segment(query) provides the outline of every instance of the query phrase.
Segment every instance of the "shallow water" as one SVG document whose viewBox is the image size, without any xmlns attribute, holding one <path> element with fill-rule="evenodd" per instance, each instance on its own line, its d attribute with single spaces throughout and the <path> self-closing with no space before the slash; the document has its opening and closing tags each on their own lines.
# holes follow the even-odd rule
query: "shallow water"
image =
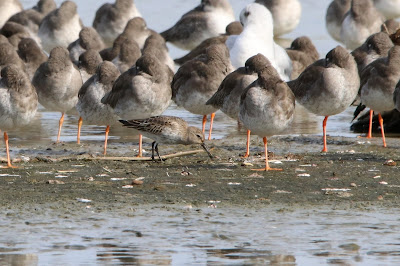
<svg viewBox="0 0 400 266">
<path fill-rule="evenodd" d="M 303 13 L 300 24 L 293 32 L 283 37 L 282 41 L 289 44 L 294 38 L 305 35 L 311 37 L 319 52 L 321 57 L 338 44 L 330 38 L 325 28 L 324 19 L 326 9 L 330 1 L 326 0 L 320 1 L 302 0 Z M 172 0 L 168 1 L 150 0 L 137 0 L 135 2 L 142 15 L 147 20 L 148 27 L 158 31 L 164 30 L 175 23 L 179 16 L 199 3 L 199 0 Z M 46 112 L 41 108 L 40 116 L 34 123 L 35 130 L 29 132 L 29 138 L 25 138 L 26 133 L 14 132 L 9 137 L 27 140 L 32 138 L 36 141 L 55 141 L 58 128 L 58 121 L 61 114 L 52 112 Z M 322 117 L 318 117 L 298 106 L 293 126 L 287 131 L 293 134 L 322 134 Z M 329 118 L 328 123 L 328 134 L 338 136 L 356 137 L 349 129 L 354 107 L 350 107 L 346 112 Z M 216 122 L 213 128 L 213 138 L 219 139 L 229 135 L 238 134 L 244 135 L 245 131 L 238 131 L 236 122 L 219 111 L 216 116 Z M 97 8 L 107 1 L 87 0 L 78 2 L 78 11 L 85 25 L 91 26 Z M 164 114 L 182 117 L 194 126 L 201 127 L 202 117 L 190 113 L 173 105 Z M 77 120 L 76 116 L 68 116 L 63 127 L 61 140 L 67 142 L 76 140 Z M 103 140 L 104 127 L 83 125 L 82 140 Z M 231 0 L 237 19 L 242 8 L 253 0 Z M 126 131 L 118 129 L 110 133 L 111 138 L 118 138 L 133 134 L 132 131 Z M 176 58 L 185 54 L 187 52 L 169 45 L 171 56 Z M 37 0 L 22 0 L 24 7 L 32 7 Z M 57 0 L 58 5 L 63 1 Z M 156 5 L 157 10 L 153 10 Z"/>
<path fill-rule="evenodd" d="M 269 207 L 258 209 L 226 208 L 222 207 L 191 209 L 184 207 L 162 207 L 148 206 L 148 208 L 132 209 L 130 213 L 120 214 L 99 213 L 95 210 L 85 209 L 83 202 L 74 213 L 55 215 L 50 211 L 38 217 L 33 213 L 18 214 L 12 211 L 7 214 L 2 213 L 3 218 L 0 223 L 0 265 L 77 265 L 110 264 L 151 265 L 215 264 L 236 265 L 272 264 L 281 265 L 312 265 L 333 264 L 356 265 L 383 265 L 400 263 L 399 239 L 396 235 L 399 229 L 398 209 L 384 209 L 364 211 L 352 210 L 334 210 L 331 205 L 327 208 L 305 209 L 300 208 L 292 209 Z"/>
</svg>

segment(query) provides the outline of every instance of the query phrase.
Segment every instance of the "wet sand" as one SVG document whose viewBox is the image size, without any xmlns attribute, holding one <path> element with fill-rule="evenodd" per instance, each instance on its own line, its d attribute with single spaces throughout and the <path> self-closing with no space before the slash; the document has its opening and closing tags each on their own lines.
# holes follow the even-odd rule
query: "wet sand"
<svg viewBox="0 0 400 266">
<path fill-rule="evenodd" d="M 119 157 L 135 157 L 137 145 L 135 140 L 130 141 L 110 140 L 107 157 L 116 157 L 115 160 L 104 160 L 102 154 L 102 142 L 96 141 L 84 142 L 80 145 L 71 142 L 56 144 L 18 147 L 12 146 L 14 159 L 17 169 L 0 169 L 0 201 L 3 209 L 29 209 L 47 205 L 60 210 L 75 208 L 77 204 L 104 211 L 122 209 L 147 204 L 175 204 L 197 207 L 235 206 L 260 207 L 271 204 L 284 205 L 302 204 L 311 205 L 320 205 L 336 203 L 357 203 L 398 205 L 400 192 L 399 167 L 395 164 L 400 160 L 398 139 L 388 139 L 388 148 L 381 147 L 381 139 L 377 137 L 371 140 L 363 138 L 328 137 L 328 153 L 320 153 L 322 146 L 322 137 L 315 135 L 299 135 L 295 136 L 276 136 L 269 139 L 270 160 L 272 166 L 282 168 L 284 171 L 255 172 L 250 169 L 264 167 L 262 139 L 252 135 L 251 158 L 243 159 L 240 155 L 244 153 L 245 140 L 244 136 L 229 136 L 222 140 L 214 140 L 208 142 L 216 159 L 210 160 L 205 152 L 168 159 L 164 162 L 119 160 Z M 172 146 L 159 144 L 161 155 L 200 149 L 196 146 Z M 144 147 L 147 157 L 151 151 L 151 140 L 146 140 Z"/>
</svg>

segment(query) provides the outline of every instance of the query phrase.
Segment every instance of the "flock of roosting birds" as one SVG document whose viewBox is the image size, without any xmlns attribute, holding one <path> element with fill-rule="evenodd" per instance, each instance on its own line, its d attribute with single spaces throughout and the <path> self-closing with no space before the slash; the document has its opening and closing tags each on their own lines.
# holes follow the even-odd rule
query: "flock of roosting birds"
<svg viewBox="0 0 400 266">
<path fill-rule="evenodd" d="M 75 108 L 79 111 L 78 141 L 82 122 L 107 126 L 104 150 L 106 155 L 108 133 L 111 126 L 121 123 L 154 140 L 152 150 L 152 159 L 158 150 L 157 143 L 201 144 L 207 152 L 204 142 L 205 123 L 210 113 L 211 119 L 208 139 L 210 139 L 214 114 L 218 109 L 244 125 L 248 130 L 247 152 L 245 156 L 249 156 L 249 142 L 250 132 L 263 137 L 265 149 L 265 167 L 259 170 L 275 170 L 268 165 L 267 137 L 281 133 L 292 122 L 296 101 L 312 113 L 325 117 L 323 124 L 323 152 L 327 152 L 326 137 L 326 125 L 328 117 L 342 112 L 352 104 L 360 103 L 358 110 L 365 106 L 378 112 L 384 145 L 385 141 L 381 113 L 400 108 L 400 66 L 400 38 L 399 23 L 392 19 L 400 15 L 400 0 L 334 0 L 329 7 L 326 16 L 327 28 L 332 37 L 344 43 L 346 47 L 336 46 L 322 60 L 309 37 L 300 37 L 294 40 L 290 48 L 285 49 L 275 43 L 274 38 L 293 30 L 300 22 L 301 6 L 298 0 L 258 0 L 244 7 L 240 14 L 240 22 L 236 21 L 228 0 L 202 0 L 198 6 L 186 13 L 168 30 L 158 33 L 148 28 L 132 0 L 117 0 L 112 4 L 105 4 L 98 9 L 92 27 L 84 27 L 79 17 L 76 4 L 67 0 L 57 7 L 53 0 L 40 0 L 34 8 L 24 10 L 18 0 L 0 1 L 0 65 L 1 69 L 0 92 L 0 129 L 4 131 L 7 153 L 8 167 L 13 167 L 10 160 L 7 131 L 27 124 L 34 118 L 39 103 L 49 110 L 61 112 L 57 142 L 59 141 L 65 112 Z M 173 101 L 190 112 L 203 116 L 203 128 L 190 127 L 182 118 L 161 115 Z M 190 53 L 173 61 L 168 52 L 166 41 Z M 142 156 L 141 134 L 138 155 Z M 181 65 L 175 73 L 175 63 Z M 346 48 L 354 50 L 350 53 Z"/>
</svg>

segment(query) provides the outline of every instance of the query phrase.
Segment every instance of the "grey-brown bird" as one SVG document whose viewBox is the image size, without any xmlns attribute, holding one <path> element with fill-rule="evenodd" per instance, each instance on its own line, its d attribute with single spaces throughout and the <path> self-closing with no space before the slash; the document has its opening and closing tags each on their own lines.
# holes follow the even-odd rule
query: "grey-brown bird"
<svg viewBox="0 0 400 266">
<path fill-rule="evenodd" d="M 41 64 L 47 61 L 48 57 L 34 40 L 30 38 L 25 38 L 20 41 L 18 45 L 18 49 L 17 53 L 24 63 L 26 72 L 27 73 L 30 80 L 32 80 L 35 73 Z"/>
<path fill-rule="evenodd" d="M 267 138 L 273 135 L 280 134 L 292 123 L 295 106 L 295 97 L 286 83 L 282 81 L 279 74 L 266 57 L 260 54 L 263 63 L 259 62 L 265 67 L 257 69 L 258 79 L 248 86 L 241 96 L 239 118 L 246 128 L 255 134 L 263 138 L 265 153 L 265 167 L 261 169 L 252 169 L 258 171 L 283 170 L 269 167 L 268 159 Z"/>
<path fill-rule="evenodd" d="M 93 26 L 103 39 L 107 46 L 111 46 L 114 41 L 123 31 L 128 21 L 133 18 L 141 16 L 135 5 L 133 0 L 116 0 L 114 4 L 108 3 L 103 4 L 97 11 L 93 22 Z"/>
<path fill-rule="evenodd" d="M 94 50 L 98 52 L 99 52 L 105 48 L 105 46 L 101 38 L 94 28 L 90 27 L 83 27 L 79 34 L 79 38 L 75 41 L 70 44 L 69 44 L 68 48 L 72 62 L 77 65 L 79 60 L 79 56 L 86 51 L 90 49 Z"/>
<path fill-rule="evenodd" d="M 62 125 L 64 120 L 64 114 L 75 107 L 78 101 L 78 92 L 82 85 L 82 78 L 79 71 L 69 58 L 69 54 L 67 49 L 62 47 L 55 47 L 50 53 L 49 59 L 38 68 L 33 78 L 32 83 L 35 87 L 37 91 L 39 102 L 42 105 L 47 109 L 51 111 L 56 111 L 62 113 L 59 123 L 57 142 L 58 143 L 60 139 Z"/>
<path fill-rule="evenodd" d="M 189 53 L 182 57 L 174 60 L 178 65 L 181 65 L 186 62 L 200 55 L 205 53 L 205 51 L 209 46 L 217 44 L 224 44 L 227 40 L 230 35 L 238 35 L 243 31 L 243 27 L 241 23 L 239 21 L 235 21 L 231 23 L 226 27 L 226 31 L 225 33 L 218 36 L 209 38 L 200 43 L 200 44 L 190 51 Z"/>
<path fill-rule="evenodd" d="M 319 59 L 319 54 L 316 48 L 312 42 L 311 39 L 306 36 L 302 36 L 295 39 L 292 43 L 290 47 L 286 49 L 288 55 L 292 62 L 293 69 L 291 75 L 291 80 L 295 79 L 310 65 Z"/>
<path fill-rule="evenodd" d="M 400 70 L 398 67 L 400 63 L 400 46 L 395 45 L 390 50 L 387 57 L 381 58 L 374 61 L 364 68 L 361 74 L 361 82 L 360 86 L 361 90 L 361 103 L 378 113 L 378 119 L 381 129 L 383 142 L 383 146 L 386 147 L 386 143 L 383 122 L 381 113 L 385 111 L 390 111 L 394 109 L 395 105 L 393 101 L 393 96 L 396 85 L 400 79 Z"/>
<path fill-rule="evenodd" d="M 161 33 L 165 40 L 184 50 L 191 50 L 193 49 L 206 39 L 218 36 L 224 33 L 227 25 L 235 20 L 232 8 L 227 0 L 201 0 L 201 4 L 183 15 L 176 23 L 176 24 L 167 30 Z"/>
<path fill-rule="evenodd" d="M 142 54 L 138 44 L 134 40 L 128 39 L 126 41 L 121 44 L 120 50 L 118 55 L 112 61 L 113 64 L 117 67 L 121 74 L 122 73 L 126 71 L 130 68 L 134 66 L 136 62 L 141 56 Z"/>
<path fill-rule="evenodd" d="M 150 54 L 145 54 L 137 60 L 136 65 L 123 73 L 114 84 L 112 90 L 103 97 L 102 103 L 110 105 L 121 119 L 141 119 L 148 118 L 152 116 L 160 115 L 167 109 L 171 102 L 172 91 L 170 85 L 173 77 L 173 73 L 168 66 L 162 63 L 154 56 Z M 142 157 L 142 139 L 140 134 L 139 139 L 139 157 Z"/>
<path fill-rule="evenodd" d="M 216 108 L 221 110 L 225 114 L 241 123 L 239 120 L 240 100 L 242 95 L 248 86 L 252 83 L 258 78 L 257 73 L 265 67 L 267 63 L 264 58 L 261 54 L 257 54 L 246 61 L 245 66 L 238 69 L 227 75 L 220 85 L 217 92 L 206 102 L 207 105 L 211 105 Z M 250 154 L 249 147 L 250 149 L 250 130 L 247 130 L 247 139 L 246 152 L 244 156 L 246 159 Z"/>
<path fill-rule="evenodd" d="M 326 124 L 329 116 L 341 113 L 351 105 L 355 99 L 357 95 L 360 83 L 360 79 L 358 73 L 357 65 L 352 55 L 344 47 L 338 46 L 327 53 L 325 58 L 317 61 L 305 69 L 299 77 L 295 80 L 287 82 L 290 88 L 291 88 L 296 98 L 297 102 L 304 106 L 307 110 L 317 115 L 324 116 L 323 127 L 323 148 L 322 152 L 327 152 L 326 135 Z"/>
<path fill-rule="evenodd" d="M 228 48 L 223 44 L 218 44 L 207 48 L 206 53 L 195 58 L 187 62 L 180 67 L 176 73 L 172 82 L 173 99 L 178 106 L 181 106 L 191 113 L 203 115 L 203 133 L 205 130 L 205 124 L 207 119 L 207 115 L 211 113 L 210 129 L 208 139 L 211 139 L 212 126 L 215 115 L 216 108 L 210 105 L 206 105 L 206 103 L 214 94 L 223 80 L 229 73 L 233 71 L 233 68 L 230 62 Z"/>
<path fill-rule="evenodd" d="M 0 128 L 4 133 L 4 138 L 6 146 L 7 160 L 7 167 L 14 168 L 10 159 L 8 137 L 7 131 L 29 124 L 35 116 L 37 110 L 38 98 L 36 92 L 29 79 L 23 71 L 15 65 L 9 65 L 1 70 L 0 89 Z"/>
<path fill-rule="evenodd" d="M 59 46 L 67 48 L 69 44 L 73 42 L 79 38 L 79 33 L 83 26 L 82 22 L 77 12 L 77 5 L 72 1 L 64 1 L 58 9 L 54 10 L 44 17 L 39 27 L 38 35 L 41 40 L 43 49 L 47 52 L 49 52 L 55 47 Z"/>
<path fill-rule="evenodd" d="M 83 84 L 79 91 L 78 97 L 79 99 L 76 108 L 80 116 L 78 124 L 78 133 L 77 142 L 80 143 L 80 133 L 83 120 L 89 124 L 106 125 L 104 149 L 104 155 L 106 155 L 107 149 L 107 142 L 110 126 L 118 124 L 119 117 L 115 113 L 113 109 L 108 105 L 101 103 L 101 100 L 106 93 L 110 92 L 114 83 L 120 74 L 115 65 L 108 61 L 104 61 L 98 66 L 95 74 Z"/>
</svg>

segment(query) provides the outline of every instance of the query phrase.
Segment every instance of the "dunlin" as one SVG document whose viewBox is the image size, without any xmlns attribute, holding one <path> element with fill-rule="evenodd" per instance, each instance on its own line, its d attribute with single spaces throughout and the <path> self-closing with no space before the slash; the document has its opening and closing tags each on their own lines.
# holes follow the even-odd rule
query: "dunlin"
<svg viewBox="0 0 400 266">
<path fill-rule="evenodd" d="M 77 12 L 77 7 L 75 3 L 71 1 L 64 1 L 59 8 L 49 13 L 42 21 L 39 28 L 38 35 L 42 42 L 42 46 L 45 51 L 50 52 L 54 47 L 59 46 L 67 48 L 69 44 L 79 38 L 79 33 L 83 26 L 82 22 Z"/>
<path fill-rule="evenodd" d="M 371 0 L 352 0 L 350 10 L 346 14 L 343 20 L 340 34 L 341 40 L 347 48 L 352 50 L 358 47 L 372 34 L 380 31 L 381 26 L 384 21 L 384 17 L 382 15 L 374 6 Z"/>
<path fill-rule="evenodd" d="M 296 28 L 300 21 L 301 15 L 302 10 L 301 5 L 299 0 L 256 0 L 255 2 L 263 5 L 269 9 L 272 15 L 274 24 L 274 30 L 273 28 L 274 36 L 276 37 L 290 32 Z"/>
<path fill-rule="evenodd" d="M 107 148 L 107 142 L 109 130 L 111 125 L 115 125 L 118 121 L 119 117 L 115 114 L 113 109 L 108 105 L 101 103 L 101 100 L 106 93 L 110 92 L 115 81 L 120 74 L 115 65 L 108 61 L 103 61 L 98 67 L 95 75 L 94 75 L 87 81 L 83 85 L 79 91 L 78 95 L 79 99 L 76 108 L 80 116 L 78 124 L 78 135 L 77 142 L 80 143 L 80 133 L 83 120 L 89 124 L 106 125 L 104 149 L 104 155 L 106 154 Z"/>
<path fill-rule="evenodd" d="M 78 92 L 82 85 L 82 78 L 79 71 L 72 62 L 69 57 L 68 49 L 61 47 L 55 47 L 51 52 L 48 60 L 38 68 L 33 78 L 32 83 L 35 87 L 38 93 L 39 103 L 43 105 L 47 110 L 61 112 L 62 114 L 59 122 L 59 126 L 57 138 L 58 143 L 60 139 L 61 130 L 64 119 L 64 113 L 75 107 L 78 101 Z"/>
<path fill-rule="evenodd" d="M 342 112 L 352 104 L 356 97 L 359 89 L 360 81 L 358 73 L 357 65 L 352 55 L 343 47 L 338 46 L 327 53 L 325 58 L 317 61 L 305 69 L 296 80 L 290 81 L 287 83 L 294 93 L 297 101 L 309 111 L 315 114 L 325 117 L 323 124 L 323 138 L 324 146 L 322 152 L 327 152 L 326 137 L 326 125 L 328 117 Z"/>
<path fill-rule="evenodd" d="M 255 134 L 263 138 L 265 153 L 265 168 L 255 170 L 269 171 L 270 170 L 283 170 L 269 167 L 268 158 L 267 141 L 267 137 L 282 133 L 289 125 L 293 118 L 295 103 L 295 98 L 292 92 L 285 82 L 282 81 L 279 75 L 267 58 L 261 55 L 264 67 L 258 70 L 258 79 L 246 88 L 245 92 L 241 95 L 239 118 L 246 128 Z"/>
<path fill-rule="evenodd" d="M 286 81 L 290 79 L 292 68 L 291 61 L 285 50 L 274 42 L 273 35 L 273 23 L 272 16 L 269 10 L 261 4 L 253 3 L 248 5 L 241 11 L 240 20 L 244 27 L 243 32 L 237 36 L 231 36 L 228 38 L 227 43 L 233 43 L 229 50 L 230 50 L 230 56 L 233 67 L 238 68 L 244 65 L 247 59 L 259 53 L 260 53 L 267 57 L 271 64 L 276 68 L 282 79 Z"/>
<path fill-rule="evenodd" d="M 206 39 L 218 36 L 224 33 L 227 25 L 235 20 L 232 8 L 227 0 L 202 0 L 200 5 L 183 15 L 175 25 L 169 29 L 161 33 L 165 40 L 184 50 L 191 50 L 193 49 Z"/>
<path fill-rule="evenodd" d="M 201 130 L 195 127 L 189 126 L 186 121 L 180 118 L 171 116 L 156 116 L 145 119 L 121 120 L 120 121 L 123 125 L 127 127 L 136 129 L 142 134 L 147 137 L 154 140 L 152 144 L 152 158 L 154 161 L 154 150 L 160 159 L 161 160 L 158 150 L 158 143 L 171 144 L 181 144 L 185 145 L 196 144 L 200 144 L 210 157 L 213 158 L 204 142 L 204 136 Z"/>
<path fill-rule="evenodd" d="M 312 42 L 311 39 L 306 36 L 302 36 L 295 39 L 292 43 L 290 48 L 285 49 L 292 62 L 293 69 L 291 75 L 291 79 L 296 79 L 305 69 L 307 67 L 319 59 L 319 54 L 316 48 Z"/>
<path fill-rule="evenodd" d="M 93 22 L 93 26 L 97 31 L 103 39 L 107 46 L 111 46 L 114 41 L 123 31 L 128 21 L 132 18 L 141 16 L 135 5 L 133 0 L 116 0 L 114 4 L 108 3 L 102 5 L 97 11 Z"/>
<path fill-rule="evenodd" d="M 383 122 L 381 113 L 385 111 L 390 111 L 394 109 L 395 105 L 393 101 L 393 95 L 396 85 L 400 79 L 400 70 L 398 67 L 400 63 L 400 46 L 396 45 L 390 49 L 387 57 L 378 59 L 366 66 L 361 74 L 361 82 L 360 86 L 361 90 L 361 103 L 373 110 L 379 113 L 378 118 L 381 129 L 383 142 L 383 146 L 386 147 L 386 145 Z"/>
<path fill-rule="evenodd" d="M 206 116 L 211 113 L 210 129 L 208 139 L 211 139 L 212 127 L 214 116 L 217 109 L 212 106 L 206 104 L 206 103 L 218 89 L 219 86 L 228 73 L 233 71 L 229 58 L 229 52 L 227 48 L 224 44 L 218 44 L 207 48 L 206 53 L 195 58 L 182 65 L 177 71 L 171 84 L 173 92 L 173 99 L 178 106 L 181 106 L 190 112 L 196 114 L 203 115 L 203 133 L 205 130 Z"/>
<path fill-rule="evenodd" d="M 6 146 L 7 158 L 7 167 L 14 168 L 11 163 L 9 151 L 8 136 L 6 131 L 14 129 L 28 124 L 34 117 L 36 113 L 38 102 L 38 97 L 34 88 L 25 73 L 15 65 L 9 65 L 1 70 L 0 91 L 0 129 L 4 131 L 4 138 Z"/>
<path fill-rule="evenodd" d="M 123 119 L 142 119 L 161 114 L 167 109 L 171 102 L 172 91 L 170 85 L 173 77 L 173 73 L 168 66 L 162 63 L 154 56 L 150 54 L 145 54 L 137 60 L 136 65 L 121 75 L 114 84 L 112 90 L 103 97 L 102 103 L 110 105 L 118 116 Z M 142 156 L 141 136 L 139 136 L 139 156 Z"/>
</svg>

